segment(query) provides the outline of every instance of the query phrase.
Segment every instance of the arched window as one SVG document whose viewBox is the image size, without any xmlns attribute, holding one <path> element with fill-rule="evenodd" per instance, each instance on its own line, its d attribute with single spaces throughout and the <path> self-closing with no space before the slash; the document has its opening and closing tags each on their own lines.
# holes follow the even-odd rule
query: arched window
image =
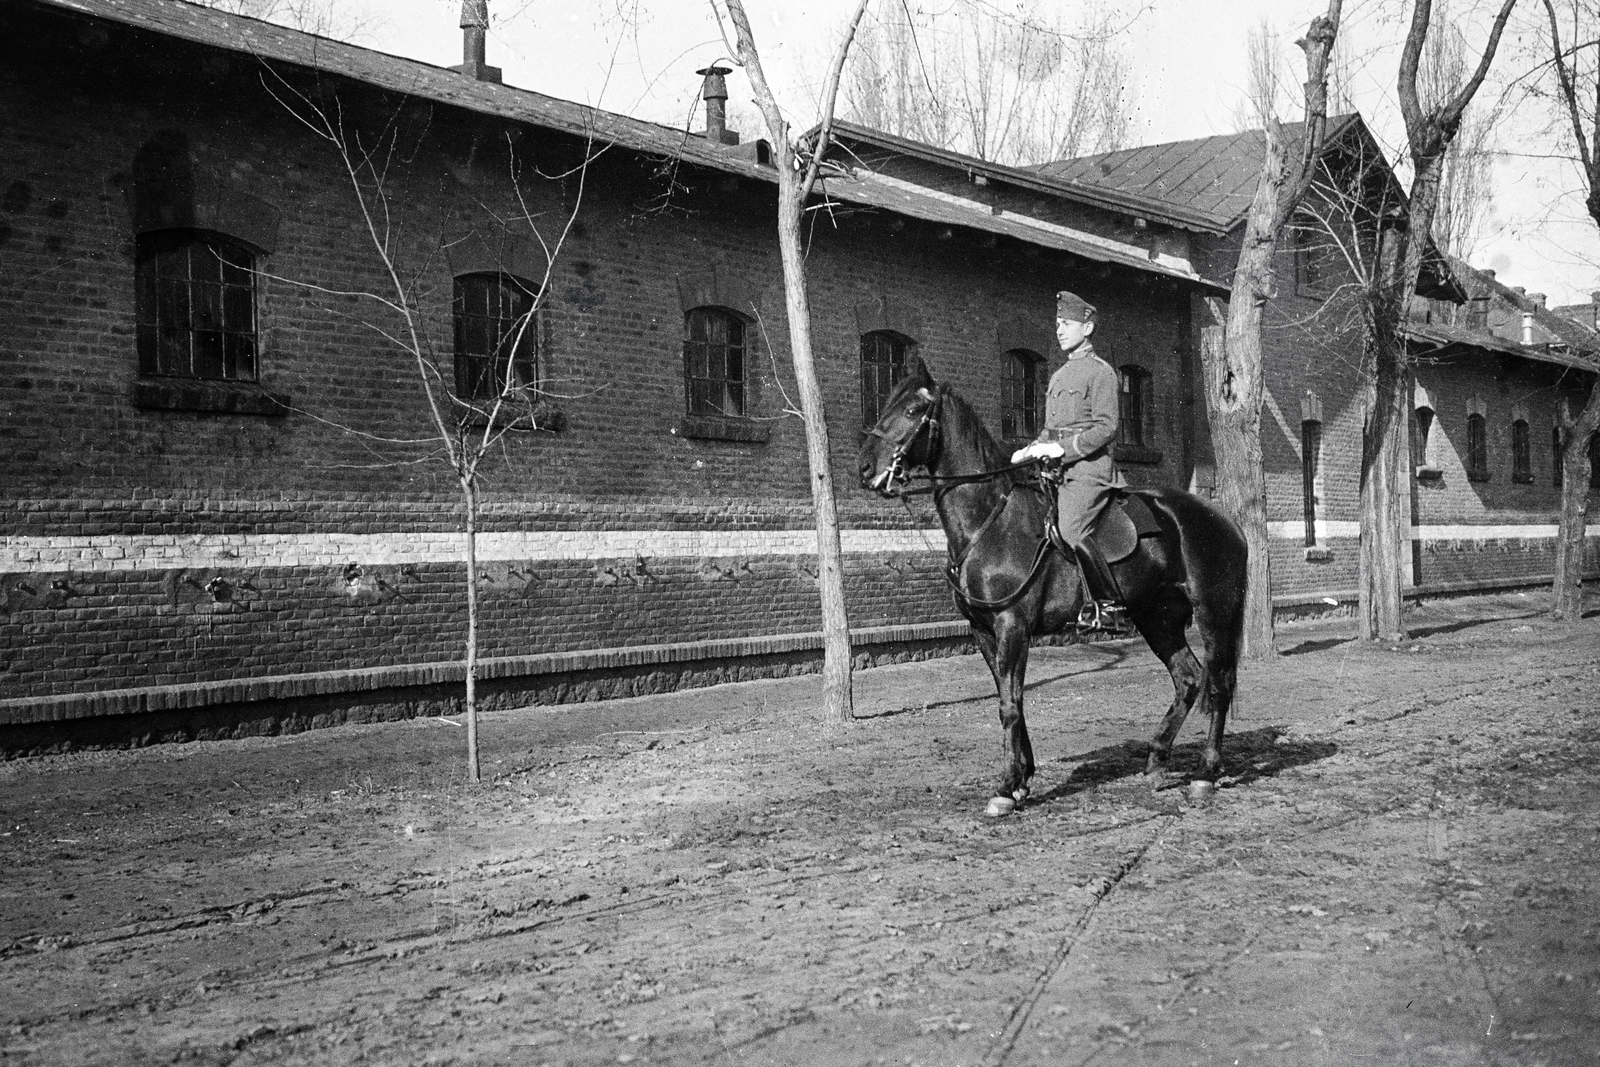
<svg viewBox="0 0 1600 1067">
<path fill-rule="evenodd" d="M 1513 481 L 1517 483 L 1531 483 L 1534 479 L 1531 467 L 1531 441 L 1529 423 L 1524 419 L 1517 419 L 1512 423 Z"/>
<path fill-rule="evenodd" d="M 1001 431 L 1003 437 L 1032 439 L 1038 434 L 1043 422 L 1043 402 L 1042 373 L 1046 362 L 1037 353 L 1024 349 L 1014 349 L 1004 353 L 1001 404 Z"/>
<path fill-rule="evenodd" d="M 1151 447 L 1153 443 L 1151 412 L 1153 397 L 1150 372 L 1136 365 L 1125 365 L 1118 370 L 1119 399 L 1119 443 L 1140 448 Z"/>
<path fill-rule="evenodd" d="M 1487 481 L 1489 477 L 1486 420 L 1482 414 L 1472 412 L 1467 419 L 1467 477 L 1473 481 Z"/>
<path fill-rule="evenodd" d="M 1560 426 L 1553 426 L 1551 438 L 1552 454 L 1552 484 L 1556 487 L 1561 487 L 1563 483 L 1563 454 L 1565 441 L 1563 431 Z"/>
<path fill-rule="evenodd" d="M 1317 543 L 1316 524 L 1320 502 L 1322 469 L 1322 423 L 1318 420 L 1303 420 L 1302 425 L 1301 455 L 1302 461 L 1303 512 L 1305 526 L 1304 543 L 1306 547 L 1315 547 Z"/>
<path fill-rule="evenodd" d="M 905 360 L 911 348 L 910 341 L 901 335 L 885 330 L 864 333 L 861 338 L 861 398 L 863 425 L 870 428 L 878 421 L 884 404 L 895 387 L 905 376 Z"/>
<path fill-rule="evenodd" d="M 137 345 L 141 375 L 228 381 L 255 381 L 257 377 L 257 338 L 254 255 L 246 246 L 215 233 L 188 229 L 142 232 L 136 239 L 135 266 Z"/>
<path fill-rule="evenodd" d="M 1413 439 L 1413 464 L 1415 468 L 1426 468 L 1432 466 L 1429 461 L 1431 433 L 1435 416 L 1434 410 L 1427 406 L 1420 406 L 1415 409 L 1415 433 Z"/>
<path fill-rule="evenodd" d="M 488 272 L 461 275 L 455 279 L 453 307 L 455 352 L 454 366 L 456 395 L 465 400 L 488 400 L 517 389 L 537 387 L 540 380 L 538 362 L 538 324 L 535 311 L 536 291 L 510 274 Z"/>
<path fill-rule="evenodd" d="M 745 322 L 730 311 L 715 307 L 696 307 L 685 314 L 685 334 L 683 346 L 685 391 L 688 415 L 727 416 L 744 416 L 746 408 Z"/>
</svg>

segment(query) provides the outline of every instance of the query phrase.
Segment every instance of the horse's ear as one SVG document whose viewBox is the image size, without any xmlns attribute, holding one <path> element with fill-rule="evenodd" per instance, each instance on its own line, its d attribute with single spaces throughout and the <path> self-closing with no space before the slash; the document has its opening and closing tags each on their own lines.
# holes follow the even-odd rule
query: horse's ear
<svg viewBox="0 0 1600 1067">
<path fill-rule="evenodd" d="M 933 378 L 921 356 L 913 353 L 906 359 L 906 377 L 925 381 L 929 384 L 933 384 Z"/>
</svg>

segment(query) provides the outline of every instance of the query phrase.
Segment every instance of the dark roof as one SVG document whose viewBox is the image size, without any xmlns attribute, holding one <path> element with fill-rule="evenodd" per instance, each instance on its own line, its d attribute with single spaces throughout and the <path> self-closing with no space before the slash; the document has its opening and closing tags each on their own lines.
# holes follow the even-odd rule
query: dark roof
<svg viewBox="0 0 1600 1067">
<path fill-rule="evenodd" d="M 678 158 L 775 182 L 771 168 L 681 130 L 496 83 L 483 82 L 454 71 L 179 0 L 23 0 L 37 7 L 77 13 L 218 49 L 332 73 L 392 91 L 585 137 L 591 135 L 599 142 Z"/>
<path fill-rule="evenodd" d="M 1476 328 L 1458 324 L 1406 323 L 1405 332 L 1414 339 L 1441 347 L 1469 347 L 1589 371 L 1600 371 L 1600 333 L 1545 307 L 1503 284 L 1487 273 L 1475 270 L 1462 261 L 1451 257 L 1448 266 L 1469 298 L 1488 301 L 1486 327 Z M 1524 313 L 1531 313 L 1532 344 L 1522 344 Z"/>
<path fill-rule="evenodd" d="M 1204 211 L 1135 189 L 1065 180 L 1041 168 L 1023 168 L 1006 166 L 845 121 L 835 121 L 832 126 L 833 135 L 840 139 L 874 144 L 900 154 L 962 169 L 967 173 L 1122 213 L 1153 219 L 1178 228 L 1223 233 L 1228 227 L 1219 225 Z"/>
<path fill-rule="evenodd" d="M 849 175 L 826 177 L 823 184 L 828 197 L 853 204 L 879 208 L 931 222 L 957 225 L 1014 238 L 1031 244 L 1068 252 L 1089 260 L 1167 276 L 1225 292 L 1226 287 L 1198 276 L 1187 261 L 1167 256 L 1154 258 L 1145 250 L 1010 211 L 994 210 L 988 205 L 868 171 L 858 171 Z"/>
<path fill-rule="evenodd" d="M 527 124 L 557 130 L 649 154 L 664 156 L 776 183 L 774 168 L 756 162 L 756 142 L 734 148 L 717 145 L 696 134 L 497 83 L 479 81 L 458 72 L 178 0 L 21 0 L 36 7 L 101 19 L 194 44 L 331 73 L 385 89 Z M 913 217 L 1012 236 L 1035 245 L 1068 251 L 1093 261 L 1111 263 L 1190 281 L 1200 281 L 1193 271 L 1137 257 L 1083 235 L 1077 237 L 1021 215 L 994 216 L 987 205 L 941 197 L 935 191 L 887 191 L 872 184 L 835 179 L 825 183 L 827 193 L 834 198 L 899 212 Z M 1021 170 L 981 164 L 993 173 L 1060 193 L 1061 184 Z M 944 160 L 954 155 L 896 137 L 896 148 Z M 876 132 L 840 123 L 840 129 L 863 139 Z M 1140 202 L 1139 213 L 1152 214 L 1161 204 Z M 1139 200 L 1112 194 L 1099 199 L 1118 202 Z"/>
<path fill-rule="evenodd" d="M 1258 130 L 1141 147 L 1048 163 L 1032 168 L 1042 175 L 1081 186 L 1137 194 L 1162 201 L 1171 206 L 1182 205 L 1222 232 L 1230 229 L 1245 217 L 1259 181 L 1265 145 L 1265 131 Z M 1329 118 L 1324 142 L 1331 146 L 1362 125 L 1359 116 L 1353 114 Z M 1282 126 L 1292 145 L 1299 145 L 1305 124 L 1295 123 Z"/>
</svg>

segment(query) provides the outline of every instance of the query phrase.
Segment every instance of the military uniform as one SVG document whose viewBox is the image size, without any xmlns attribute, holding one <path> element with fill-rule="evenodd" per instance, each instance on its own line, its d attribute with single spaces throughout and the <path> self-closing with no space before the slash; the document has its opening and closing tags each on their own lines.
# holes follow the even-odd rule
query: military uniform
<svg viewBox="0 0 1600 1067">
<path fill-rule="evenodd" d="M 1079 545 L 1112 497 L 1114 487 L 1123 484 L 1109 451 L 1119 428 L 1118 387 L 1116 371 L 1098 355 L 1087 339 L 1068 356 L 1068 361 L 1049 380 L 1043 426 L 1038 442 L 1059 444 L 1066 450 L 1062 461 L 1067 464 L 1058 494 L 1060 535 L 1071 545 Z"/>
</svg>

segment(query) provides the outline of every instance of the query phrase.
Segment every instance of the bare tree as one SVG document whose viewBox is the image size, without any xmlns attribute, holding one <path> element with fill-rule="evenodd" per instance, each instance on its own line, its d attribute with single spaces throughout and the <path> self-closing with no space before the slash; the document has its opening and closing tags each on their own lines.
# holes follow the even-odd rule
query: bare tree
<svg viewBox="0 0 1600 1067">
<path fill-rule="evenodd" d="M 1244 654 L 1251 658 L 1276 656 L 1269 558 L 1265 479 L 1260 438 L 1260 419 L 1265 396 L 1261 341 L 1262 311 L 1276 293 L 1276 250 L 1283 233 L 1317 175 L 1326 129 L 1328 59 L 1338 31 L 1342 0 L 1329 0 L 1327 13 L 1314 19 L 1300 45 L 1306 53 L 1305 117 L 1297 159 L 1290 164 L 1286 134 L 1273 112 L 1279 84 L 1272 64 L 1261 59 L 1250 76 L 1265 123 L 1265 152 L 1260 180 L 1254 193 L 1225 314 L 1216 299 L 1208 300 L 1212 322 L 1202 329 L 1202 366 L 1211 433 L 1216 459 L 1220 503 L 1242 526 L 1249 549 L 1249 584 L 1247 589 Z M 1267 41 L 1264 26 L 1257 42 Z"/>
<path fill-rule="evenodd" d="M 399 112 L 370 121 L 350 117 L 336 91 L 303 92 L 281 79 L 270 89 L 287 110 L 334 152 L 354 197 L 360 231 L 366 235 L 383 287 L 342 292 L 298 278 L 276 279 L 327 297 L 359 301 L 358 322 L 409 370 L 427 410 L 427 435 L 419 437 L 384 436 L 324 419 L 359 438 L 376 456 L 373 466 L 437 462 L 447 469 L 461 491 L 466 572 L 465 713 L 468 776 L 480 781 L 478 749 L 479 571 L 477 549 L 481 495 L 486 464 L 514 431 L 550 428 L 555 413 L 544 397 L 544 385 L 527 353 L 537 341 L 540 313 L 547 300 L 553 270 L 583 202 L 584 180 L 596 150 L 591 139 L 571 168 L 557 175 L 534 171 L 538 177 L 573 187 L 571 199 L 550 227 L 546 211 L 531 206 L 525 180 L 528 167 L 518 159 L 515 134 L 507 132 L 503 157 L 507 169 L 506 191 L 515 208 L 499 221 L 508 231 L 539 245 L 545 264 L 543 277 L 530 285 L 507 280 L 512 307 L 493 321 L 485 355 L 466 361 L 467 388 L 461 388 L 461 353 L 440 338 L 441 309 L 427 283 L 432 263 L 415 255 L 441 255 L 450 237 L 440 219 L 433 240 L 418 244 L 415 231 L 428 228 L 420 208 L 412 209 L 404 190 L 404 174 L 423 136 Z"/>
<path fill-rule="evenodd" d="M 1552 64 L 1557 75 L 1560 102 L 1570 123 L 1583 179 L 1587 187 L 1585 202 L 1590 215 L 1600 226 L 1600 69 L 1600 57 L 1600 7 L 1585 0 L 1570 0 L 1571 49 L 1563 47 L 1557 12 L 1551 0 L 1543 0 L 1549 21 Z M 1563 426 L 1564 442 L 1558 461 L 1562 466 L 1562 498 L 1557 540 L 1551 616 L 1576 621 L 1583 613 L 1582 579 L 1587 505 L 1591 476 L 1590 442 L 1600 429 L 1600 374 L 1590 376 L 1588 399 L 1579 415 Z M 1579 64 L 1584 52 L 1592 53 L 1586 68 Z M 1580 87 L 1586 104 L 1579 103 Z"/>
<path fill-rule="evenodd" d="M 1468 106 L 1462 114 L 1459 130 L 1446 146 L 1440 174 L 1438 203 L 1433 222 L 1433 238 L 1442 251 L 1470 263 L 1481 235 L 1482 222 L 1493 191 L 1493 134 L 1499 122 L 1501 108 L 1495 105 L 1486 114 L 1480 106 Z M 1444 100 L 1467 81 L 1470 57 L 1465 36 L 1454 22 L 1444 21 L 1427 37 L 1425 57 L 1419 68 L 1419 93 L 1424 100 Z"/>
<path fill-rule="evenodd" d="M 1359 588 L 1359 626 L 1364 638 L 1388 640 L 1403 638 L 1402 546 L 1405 540 L 1408 463 L 1408 356 L 1403 333 L 1433 231 L 1446 154 L 1461 128 L 1464 113 L 1484 80 L 1516 0 L 1503 0 L 1475 69 L 1463 84 L 1446 87 L 1440 97 L 1424 97 L 1421 72 L 1433 14 L 1432 0 L 1413 0 L 1412 17 L 1399 62 L 1398 93 L 1414 172 L 1405 213 L 1384 220 L 1380 227 L 1377 262 L 1378 283 L 1372 292 L 1373 312 L 1364 365 L 1366 416 L 1361 469 Z"/>
<path fill-rule="evenodd" d="M 1116 39 L 1128 19 L 1098 2 L 1085 8 L 1074 26 L 1050 4 L 1027 0 L 1006 12 L 981 0 L 956 0 L 933 8 L 904 2 L 886 5 L 873 24 L 862 28 L 859 46 L 850 54 L 843 89 L 845 115 L 852 121 L 934 145 L 1006 164 L 1032 164 L 1123 147 L 1131 121 L 1130 66 Z"/>
<path fill-rule="evenodd" d="M 801 231 L 807 201 L 818 179 L 819 169 L 829 147 L 834 106 L 842 69 L 869 0 L 860 0 L 828 72 L 820 120 L 814 137 L 793 139 L 766 78 L 742 0 L 724 0 L 736 33 L 735 60 L 745 69 L 767 130 L 778 177 L 777 227 L 784 280 L 791 352 L 805 428 L 818 546 L 818 577 L 824 633 L 824 723 L 831 727 L 853 720 L 851 647 L 843 588 L 842 550 L 836 508 L 826 415 L 813 352 L 807 281 Z"/>
</svg>

